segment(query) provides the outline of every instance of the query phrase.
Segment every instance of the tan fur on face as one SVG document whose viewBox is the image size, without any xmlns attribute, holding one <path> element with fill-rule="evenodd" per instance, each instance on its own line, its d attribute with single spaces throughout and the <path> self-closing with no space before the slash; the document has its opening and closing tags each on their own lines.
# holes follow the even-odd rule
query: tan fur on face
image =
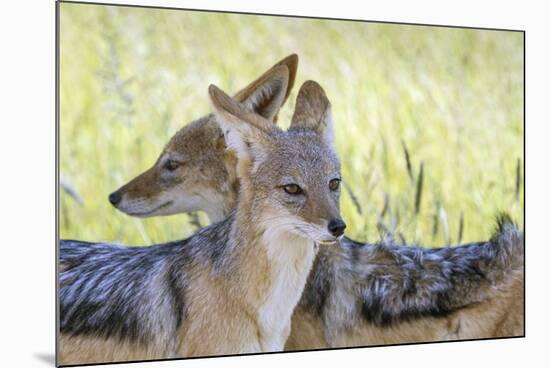
<svg viewBox="0 0 550 368">
<path fill-rule="evenodd" d="M 181 129 L 170 141 L 153 167 L 143 173 L 122 187 L 118 191 L 122 193 L 123 199 L 117 206 L 119 210 L 134 216 L 147 217 L 153 215 L 168 215 L 185 211 L 205 210 L 209 216 L 219 220 L 224 218 L 224 209 L 219 209 L 219 203 L 224 202 L 232 208 L 236 196 L 231 186 L 231 178 L 224 165 L 225 147 L 220 145 L 219 140 L 223 136 L 213 116 L 209 115 Z M 181 165 L 172 173 L 163 168 L 168 159 L 177 161 Z"/>
<path fill-rule="evenodd" d="M 237 189 L 235 171 L 236 159 L 230 151 L 226 150 L 223 134 L 219 127 L 213 114 L 190 123 L 175 134 L 152 167 L 117 190 L 122 199 L 115 207 L 128 215 L 139 217 L 161 216 L 200 210 L 205 211 L 213 222 L 223 220 L 235 205 Z M 298 62 L 298 55 L 292 54 L 283 59 L 235 95 L 235 100 L 243 103 L 246 109 L 257 114 L 272 122 L 276 122 L 279 110 L 287 99 L 294 84 Z M 163 168 L 166 162 L 170 158 L 180 162 L 180 166 L 171 174 Z M 281 74 L 281 67 L 287 71 Z"/>
</svg>

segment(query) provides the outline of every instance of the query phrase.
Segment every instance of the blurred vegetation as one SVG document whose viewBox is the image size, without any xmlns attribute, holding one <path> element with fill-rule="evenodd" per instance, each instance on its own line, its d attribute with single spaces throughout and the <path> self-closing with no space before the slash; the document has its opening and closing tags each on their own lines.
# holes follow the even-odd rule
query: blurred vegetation
<svg viewBox="0 0 550 368">
<path fill-rule="evenodd" d="M 343 176 L 347 187 L 342 196 L 342 209 L 350 237 L 375 242 L 384 231 L 394 233 L 399 240 L 433 246 L 487 239 L 492 231 L 495 214 L 506 210 L 521 225 L 523 221 L 523 35 L 519 33 L 337 21 L 68 4 L 61 4 L 60 161 L 64 189 L 61 196 L 61 237 L 93 241 L 112 241 L 140 245 L 182 238 L 195 232 L 194 218 L 187 215 L 146 219 L 131 218 L 115 210 L 107 200 L 108 194 L 153 164 L 168 140 L 180 127 L 210 112 L 207 87 L 212 82 L 231 93 L 240 89 L 285 55 L 298 53 L 300 61 L 296 86 L 280 118 L 281 125 L 288 125 L 297 91 L 302 82 L 311 78 L 321 83 L 333 104 L 337 147 L 343 163 Z M 207 224 L 205 215 L 200 215 L 201 224 Z"/>
</svg>

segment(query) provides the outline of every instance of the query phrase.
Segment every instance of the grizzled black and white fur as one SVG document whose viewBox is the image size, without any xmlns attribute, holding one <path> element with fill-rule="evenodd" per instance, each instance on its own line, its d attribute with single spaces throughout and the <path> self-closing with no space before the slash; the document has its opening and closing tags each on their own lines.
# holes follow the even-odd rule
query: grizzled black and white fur
<svg viewBox="0 0 550 368">
<path fill-rule="evenodd" d="M 495 235 L 489 241 L 435 249 L 397 245 L 386 241 L 378 244 L 362 244 L 345 238 L 339 248 L 321 246 L 300 302 L 293 316 L 290 336 L 286 344 L 287 351 L 339 346 L 378 345 L 389 343 L 523 335 L 523 234 L 507 217 L 500 217 Z M 149 341 L 156 339 L 167 347 L 175 345 L 177 332 L 185 318 L 186 303 L 185 292 L 189 279 L 183 270 L 190 259 L 208 260 L 221 275 L 228 266 L 229 256 L 223 232 L 220 238 L 207 247 L 187 241 L 174 242 L 146 248 L 63 240 L 60 244 L 60 275 L 61 333 L 73 336 L 89 335 L 108 339 L 136 341 L 145 347 Z M 144 295 L 144 283 L 154 283 L 146 289 L 154 295 Z M 146 277 L 152 272 L 159 275 L 151 281 Z M 219 236 L 204 228 L 205 236 Z M 226 219 L 221 226 L 228 226 Z"/>
<path fill-rule="evenodd" d="M 412 246 L 394 245 L 389 241 L 373 244 L 358 243 L 346 238 L 339 250 L 321 247 L 303 295 L 293 317 L 293 331 L 286 347 L 293 350 L 341 346 L 358 346 L 411 342 L 464 339 L 523 335 L 523 234 L 506 215 L 499 216 L 496 232 L 489 241 L 434 249 Z"/>
</svg>

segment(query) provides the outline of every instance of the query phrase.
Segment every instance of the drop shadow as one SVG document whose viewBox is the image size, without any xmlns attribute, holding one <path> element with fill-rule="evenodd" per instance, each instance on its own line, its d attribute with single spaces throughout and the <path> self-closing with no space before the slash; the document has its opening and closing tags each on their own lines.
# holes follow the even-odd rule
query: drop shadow
<svg viewBox="0 0 550 368">
<path fill-rule="evenodd" d="M 55 356 L 54 354 L 46 353 L 35 353 L 34 356 L 36 359 L 41 361 L 51 366 L 55 367 Z"/>
</svg>

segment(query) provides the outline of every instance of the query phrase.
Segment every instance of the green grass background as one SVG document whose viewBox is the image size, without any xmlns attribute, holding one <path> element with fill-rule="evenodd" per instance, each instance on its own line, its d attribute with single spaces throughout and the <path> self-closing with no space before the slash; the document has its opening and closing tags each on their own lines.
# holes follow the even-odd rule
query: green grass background
<svg viewBox="0 0 550 368">
<path fill-rule="evenodd" d="M 240 89 L 286 55 L 296 52 L 300 58 L 297 83 L 281 115 L 280 124 L 287 127 L 300 84 L 310 78 L 321 83 L 333 105 L 337 149 L 342 159 L 344 180 L 356 197 L 355 204 L 349 192 L 344 190 L 341 203 L 349 237 L 374 242 L 385 232 L 391 232 L 401 241 L 432 246 L 486 239 L 493 229 L 495 214 L 506 210 L 518 223 L 523 224 L 523 33 L 305 19 L 100 6 L 77 4 L 60 4 L 60 174 L 79 195 L 83 204 L 61 191 L 61 237 L 92 241 L 112 241 L 140 245 L 182 238 L 196 231 L 187 215 L 146 219 L 134 219 L 115 210 L 107 201 L 108 194 L 153 164 L 170 137 L 182 126 L 210 112 L 207 88 L 211 82 L 231 93 Z M 410 156 L 411 170 L 407 170 L 404 146 Z M 201 224 L 207 224 L 205 215 L 200 215 Z"/>
</svg>

